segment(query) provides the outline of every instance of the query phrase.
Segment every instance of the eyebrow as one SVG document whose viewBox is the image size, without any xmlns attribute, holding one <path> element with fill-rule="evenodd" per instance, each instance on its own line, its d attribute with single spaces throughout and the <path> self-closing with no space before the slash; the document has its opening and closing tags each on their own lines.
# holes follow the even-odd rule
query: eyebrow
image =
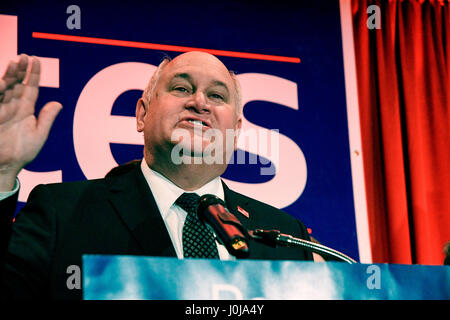
<svg viewBox="0 0 450 320">
<path fill-rule="evenodd" d="M 187 73 L 179 73 L 175 74 L 172 78 L 172 80 L 176 78 L 180 78 L 191 81 L 192 80 L 191 76 Z"/>
<path fill-rule="evenodd" d="M 174 75 L 171 80 L 172 81 L 173 79 L 180 78 L 184 79 L 190 82 L 192 82 L 192 78 L 190 74 L 186 73 L 178 73 Z M 223 82 L 219 80 L 213 80 L 211 84 L 214 86 L 220 86 L 224 87 L 227 91 L 227 93 L 229 93 L 229 89 L 227 85 Z"/>
</svg>

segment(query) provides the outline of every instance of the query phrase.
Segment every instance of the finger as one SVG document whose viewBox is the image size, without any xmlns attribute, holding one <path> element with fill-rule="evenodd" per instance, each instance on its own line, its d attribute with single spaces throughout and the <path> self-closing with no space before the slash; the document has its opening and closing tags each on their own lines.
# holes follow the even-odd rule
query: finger
<svg viewBox="0 0 450 320">
<path fill-rule="evenodd" d="M 11 101 L 13 97 L 13 90 L 11 89 L 9 89 L 5 91 L 2 99 L 2 104 L 5 104 Z"/>
<path fill-rule="evenodd" d="M 2 78 L 5 84 L 5 88 L 2 90 L 6 90 L 9 87 L 13 85 L 17 80 L 17 75 L 18 63 L 14 62 L 15 61 L 10 61 L 10 63 L 9 63 L 6 71 Z"/>
<path fill-rule="evenodd" d="M 8 77 L 13 77 L 16 71 L 17 67 L 17 62 L 11 60 L 8 64 L 7 68 L 2 78 L 3 79 L 10 78 Z"/>
<path fill-rule="evenodd" d="M 28 65 L 28 56 L 24 54 L 21 54 L 18 62 L 11 61 L 9 64 L 0 84 L 0 93 L 7 89 L 7 88 L 12 87 L 15 83 L 22 82 L 25 76 Z"/>
<path fill-rule="evenodd" d="M 34 86 L 30 86 L 24 85 L 22 93 L 21 98 L 28 100 L 34 106 L 35 103 L 38 97 L 39 92 L 39 88 Z"/>
<path fill-rule="evenodd" d="M 57 102 L 53 101 L 48 103 L 43 107 L 38 116 L 37 123 L 37 130 L 39 134 L 42 138 L 44 140 L 48 137 L 51 127 L 56 117 L 61 110 L 63 106 Z"/>
<path fill-rule="evenodd" d="M 8 103 L 14 100 L 19 100 L 22 96 L 24 89 L 24 85 L 18 83 L 14 85 L 14 87 L 6 91 L 6 93 L 3 100 L 3 104 L 4 104 Z M 18 111 L 18 109 L 25 109 L 23 108 L 16 108 L 18 107 L 14 108 L 14 111 Z"/>
<path fill-rule="evenodd" d="M 0 79 L 0 103 L 2 103 L 4 96 L 4 92 L 6 89 L 6 82 L 2 79 Z"/>
<path fill-rule="evenodd" d="M 18 62 L 19 66 L 23 69 L 27 69 L 26 68 L 28 64 L 28 61 L 30 57 L 26 54 L 23 53 L 19 55 L 19 59 Z"/>
<path fill-rule="evenodd" d="M 20 99 L 21 96 L 24 91 L 24 85 L 19 83 L 14 86 L 12 92 L 13 90 L 13 99 Z"/>
<path fill-rule="evenodd" d="M 40 61 L 34 55 L 30 60 L 31 66 L 30 71 L 24 82 L 25 84 L 30 86 L 37 87 L 39 86 L 40 76 Z"/>
<path fill-rule="evenodd" d="M 0 80 L 0 94 L 4 93 L 2 92 L 6 90 L 7 86 L 5 80 L 1 79 Z"/>
<path fill-rule="evenodd" d="M 25 54 L 21 54 L 19 57 L 17 75 L 18 81 L 22 81 L 25 77 L 28 65 L 28 60 L 29 62 L 28 56 Z"/>
</svg>

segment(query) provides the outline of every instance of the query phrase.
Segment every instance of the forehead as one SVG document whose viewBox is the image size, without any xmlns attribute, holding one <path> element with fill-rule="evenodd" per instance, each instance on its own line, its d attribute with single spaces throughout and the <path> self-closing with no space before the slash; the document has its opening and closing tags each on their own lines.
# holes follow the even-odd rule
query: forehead
<svg viewBox="0 0 450 320">
<path fill-rule="evenodd" d="M 198 52 L 191 52 L 189 53 L 183 54 L 177 57 L 168 64 L 164 70 L 164 78 L 169 81 L 174 77 L 180 74 L 186 74 L 195 80 L 203 80 L 211 82 L 220 82 L 224 83 L 231 88 L 233 84 L 232 79 L 228 70 L 222 62 L 215 57 L 209 54 Z"/>
</svg>

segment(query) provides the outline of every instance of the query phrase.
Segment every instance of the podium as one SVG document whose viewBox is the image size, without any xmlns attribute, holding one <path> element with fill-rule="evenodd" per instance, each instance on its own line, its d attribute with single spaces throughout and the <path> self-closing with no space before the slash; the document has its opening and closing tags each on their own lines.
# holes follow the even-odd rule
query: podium
<svg viewBox="0 0 450 320">
<path fill-rule="evenodd" d="M 450 300 L 450 266 L 442 266 L 375 264 L 349 264 L 337 262 L 316 263 L 311 262 L 250 260 L 225 261 L 205 259 L 187 259 L 129 256 L 84 255 L 83 260 L 83 299 L 88 300 L 111 300 L 115 299 L 152 300 L 232 300 L 237 299 L 306 300 L 360 300 L 364 299 L 387 300 L 409 299 L 420 300 Z"/>
</svg>

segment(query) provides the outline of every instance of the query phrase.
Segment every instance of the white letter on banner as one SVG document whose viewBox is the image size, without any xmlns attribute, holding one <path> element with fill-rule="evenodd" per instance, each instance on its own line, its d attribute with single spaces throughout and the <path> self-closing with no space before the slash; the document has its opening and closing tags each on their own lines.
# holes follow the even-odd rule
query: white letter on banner
<svg viewBox="0 0 450 320">
<path fill-rule="evenodd" d="M 232 299 L 228 296 L 231 294 L 236 300 L 243 300 L 243 296 L 240 290 L 235 286 L 227 284 L 213 284 L 212 287 L 212 299 L 215 300 L 221 300 L 223 299 L 230 300 Z M 221 292 L 227 292 L 226 297 L 225 296 L 221 296 Z"/>
<path fill-rule="evenodd" d="M 132 144 L 143 145 L 143 136 L 136 131 L 136 118 L 129 116 L 112 116 L 111 111 L 115 100 L 124 92 L 131 90 L 143 90 L 148 82 L 156 67 L 150 64 L 133 62 L 117 63 L 104 69 L 90 79 L 79 96 L 74 114 L 73 129 L 74 148 L 79 165 L 87 179 L 93 179 L 102 177 L 112 168 L 118 165 L 111 152 L 110 143 Z"/>
<path fill-rule="evenodd" d="M 243 118 L 242 125 L 241 135 L 238 141 L 238 148 L 258 155 L 266 158 L 270 160 L 276 169 L 274 178 L 269 181 L 262 183 L 246 183 L 224 179 L 229 186 L 237 191 L 276 207 L 281 208 L 287 207 L 298 199 L 302 193 L 305 187 L 307 178 L 307 172 L 306 161 L 303 153 L 299 147 L 294 141 L 282 134 L 278 135 L 279 143 L 276 154 L 272 152 L 268 153 L 268 148 L 259 147 L 268 141 L 259 141 L 258 143 L 246 144 L 244 139 L 246 130 L 262 131 L 268 131 L 265 135 L 257 134 L 258 138 L 263 137 L 273 136 L 272 131 L 254 124 Z M 246 73 L 238 75 L 238 78 L 242 87 L 242 103 L 245 104 L 251 101 L 266 101 L 279 104 L 298 111 L 298 104 L 297 85 L 296 83 L 283 78 L 266 74 L 256 73 Z M 281 187 L 284 192 L 279 192 Z"/>
</svg>

